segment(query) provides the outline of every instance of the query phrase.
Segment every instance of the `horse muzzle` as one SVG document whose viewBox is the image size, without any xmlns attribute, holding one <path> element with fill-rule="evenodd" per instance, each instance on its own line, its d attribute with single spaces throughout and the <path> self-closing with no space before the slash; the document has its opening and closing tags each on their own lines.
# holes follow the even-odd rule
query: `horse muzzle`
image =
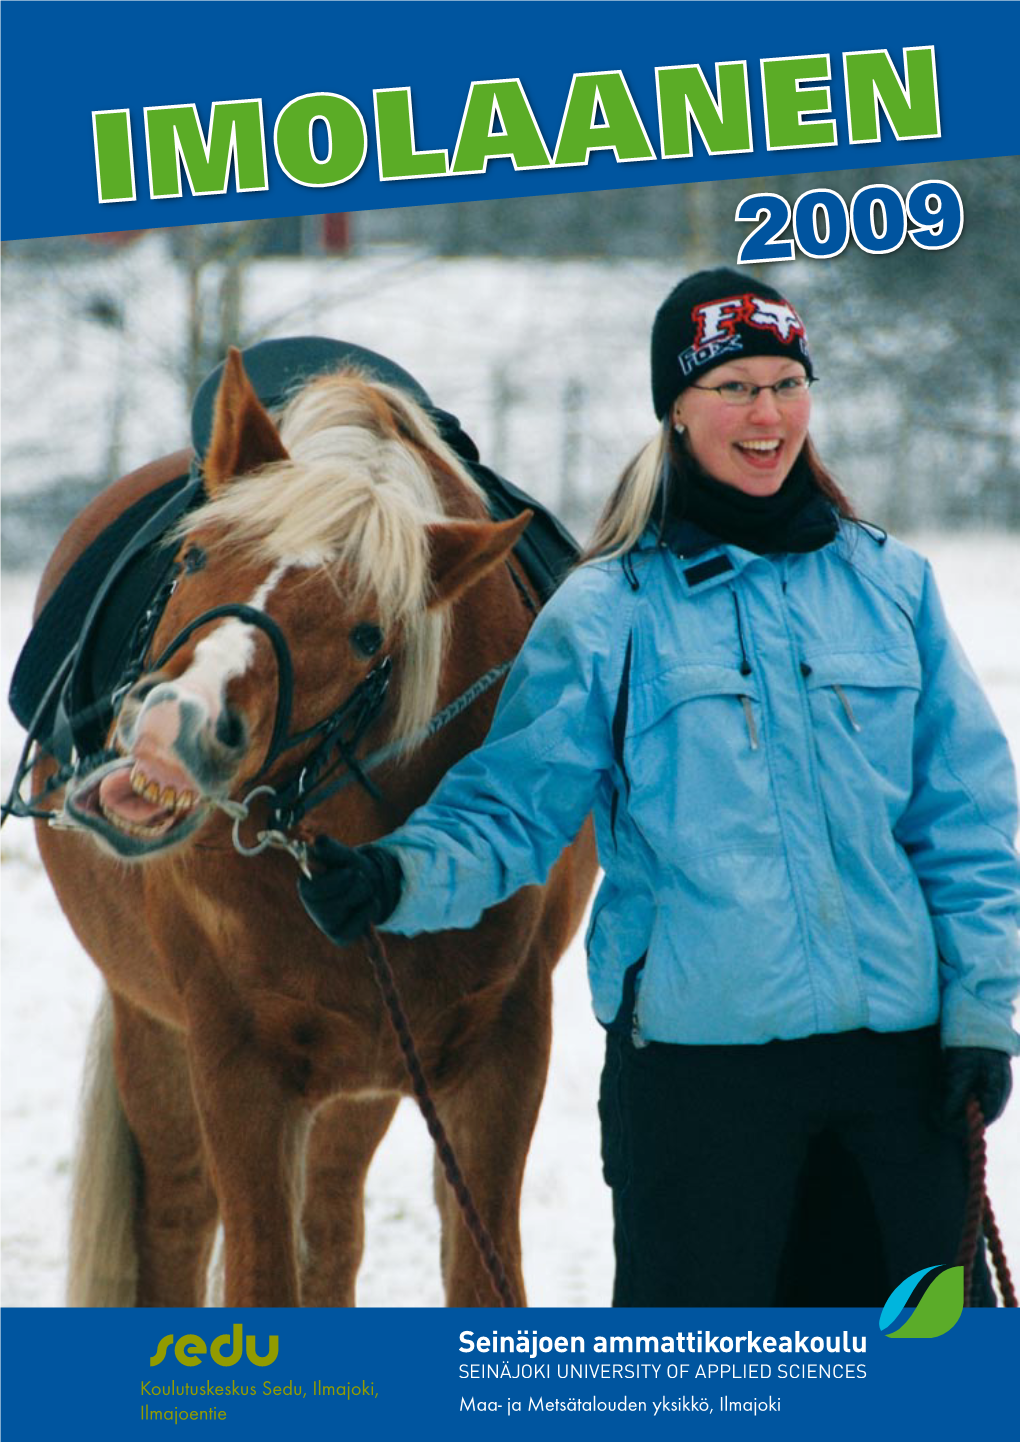
<svg viewBox="0 0 1020 1442">
<path fill-rule="evenodd" d="M 227 797 L 245 751 L 246 726 L 223 706 L 211 708 L 202 697 L 173 682 L 156 682 L 147 677 L 126 697 L 114 735 L 114 747 L 122 754 L 70 786 L 60 824 L 89 829 L 99 842 L 123 858 L 139 859 L 183 842 L 208 815 L 210 807 Z"/>
</svg>

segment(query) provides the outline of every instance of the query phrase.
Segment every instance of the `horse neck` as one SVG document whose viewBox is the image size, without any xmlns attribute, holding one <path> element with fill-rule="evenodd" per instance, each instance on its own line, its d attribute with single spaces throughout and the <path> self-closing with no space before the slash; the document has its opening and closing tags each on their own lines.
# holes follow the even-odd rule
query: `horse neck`
<svg viewBox="0 0 1020 1442">
<path fill-rule="evenodd" d="M 460 697 L 490 670 L 514 659 L 533 619 L 504 561 L 476 583 L 453 607 L 436 706 L 437 713 Z M 385 831 L 402 822 L 410 811 L 427 800 L 445 774 L 461 757 L 482 744 L 489 729 L 502 684 L 502 677 L 419 749 L 400 771 L 400 783 L 396 790 L 387 789 L 382 811 Z"/>
<path fill-rule="evenodd" d="M 440 705 L 446 705 L 489 669 L 515 657 L 529 629 L 538 605 L 536 596 L 515 556 L 511 555 L 508 561 L 501 562 L 474 584 L 453 606 L 441 681 Z M 489 521 L 488 509 L 478 497 L 468 492 L 457 477 L 444 471 L 436 477 L 446 514 Z M 522 588 L 533 603 L 530 607 L 522 594 Z"/>
<path fill-rule="evenodd" d="M 451 611 L 436 706 L 437 713 L 455 701 L 489 671 L 515 659 L 538 609 L 537 599 L 515 556 L 491 569 L 455 602 Z M 502 677 L 421 748 L 404 774 L 406 788 L 399 810 L 422 804 L 451 765 L 485 739 L 502 685 Z M 481 499 L 466 491 L 455 476 L 439 479 L 445 513 L 462 518 L 490 519 Z"/>
<path fill-rule="evenodd" d="M 499 563 L 458 600 L 453 609 L 441 681 L 441 701 L 445 704 L 491 668 L 513 659 L 523 643 L 535 614 L 525 602 L 515 576 L 533 599 L 533 592 L 524 577 L 516 557 L 511 556 L 509 560 Z"/>
</svg>

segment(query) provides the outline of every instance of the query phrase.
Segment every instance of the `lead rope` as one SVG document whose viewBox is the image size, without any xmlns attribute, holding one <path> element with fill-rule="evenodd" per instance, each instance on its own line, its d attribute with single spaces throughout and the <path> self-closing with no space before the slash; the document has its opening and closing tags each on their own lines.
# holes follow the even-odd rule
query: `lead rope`
<svg viewBox="0 0 1020 1442">
<path fill-rule="evenodd" d="M 956 1263 L 964 1267 L 964 1301 L 966 1306 L 972 1305 L 974 1263 L 976 1258 L 979 1235 L 983 1227 L 1004 1307 L 1017 1308 L 1018 1301 L 996 1221 L 987 1195 L 986 1182 L 986 1153 L 984 1117 L 977 1099 L 971 1097 L 967 1104 L 969 1183 L 963 1235 Z"/>
<path fill-rule="evenodd" d="M 477 1248 L 501 1305 L 509 1308 L 520 1305 L 513 1292 L 502 1260 L 473 1200 L 429 1091 L 386 953 L 375 927 L 371 927 L 365 938 L 365 947 L 418 1104 L 434 1143 L 447 1180 L 459 1204 L 468 1230 Z"/>
</svg>

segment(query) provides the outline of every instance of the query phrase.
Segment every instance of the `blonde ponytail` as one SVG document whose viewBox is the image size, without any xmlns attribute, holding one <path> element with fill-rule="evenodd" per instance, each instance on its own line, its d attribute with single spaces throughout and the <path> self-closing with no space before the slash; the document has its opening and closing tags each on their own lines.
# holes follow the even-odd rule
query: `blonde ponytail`
<svg viewBox="0 0 1020 1442">
<path fill-rule="evenodd" d="M 595 559 L 607 560 L 616 558 L 633 548 L 648 524 L 658 494 L 669 442 L 669 430 L 665 426 L 629 463 L 597 522 L 592 536 L 580 559 L 579 565 Z"/>
</svg>

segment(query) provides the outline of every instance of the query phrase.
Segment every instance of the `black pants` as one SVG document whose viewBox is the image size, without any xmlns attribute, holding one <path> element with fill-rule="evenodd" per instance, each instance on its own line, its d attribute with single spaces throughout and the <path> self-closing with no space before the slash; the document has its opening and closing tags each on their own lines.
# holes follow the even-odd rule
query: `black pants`
<svg viewBox="0 0 1020 1442">
<path fill-rule="evenodd" d="M 614 1306 L 766 1306 L 793 1303 L 881 1306 L 895 1285 L 918 1269 L 954 1262 L 962 1234 L 967 1184 L 964 1144 L 931 1124 L 939 1089 L 939 1044 L 936 1030 L 888 1034 L 859 1031 L 756 1046 L 632 1045 L 628 1038 L 610 1034 L 600 1096 L 605 1178 L 613 1190 L 616 1269 Z M 816 1177 L 805 1189 L 806 1167 L 817 1156 L 842 1159 L 830 1173 L 838 1189 L 823 1205 L 834 1206 L 838 1224 L 814 1213 L 827 1193 Z M 825 1294 L 805 1298 L 784 1282 L 793 1256 L 798 1274 L 824 1278 Z"/>
</svg>

